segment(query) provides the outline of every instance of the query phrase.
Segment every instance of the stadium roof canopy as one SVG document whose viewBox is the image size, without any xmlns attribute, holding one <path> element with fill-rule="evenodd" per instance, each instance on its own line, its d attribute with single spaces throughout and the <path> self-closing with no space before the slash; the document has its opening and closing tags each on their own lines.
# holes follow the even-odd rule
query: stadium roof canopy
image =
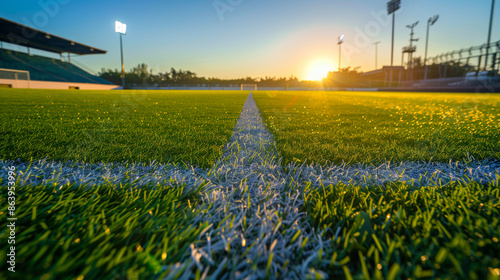
<svg viewBox="0 0 500 280">
<path fill-rule="evenodd" d="M 31 48 L 38 49 L 59 54 L 64 53 L 70 53 L 82 55 L 91 54 L 105 54 L 107 51 L 99 49 L 79 43 L 38 30 L 0 17 L 0 41 L 6 42 Z"/>
</svg>

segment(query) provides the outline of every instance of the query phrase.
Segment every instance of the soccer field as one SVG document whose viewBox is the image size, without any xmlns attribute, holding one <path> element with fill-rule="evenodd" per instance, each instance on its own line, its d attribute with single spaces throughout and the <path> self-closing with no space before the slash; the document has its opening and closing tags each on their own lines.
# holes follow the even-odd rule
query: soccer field
<svg viewBox="0 0 500 280">
<path fill-rule="evenodd" d="M 207 168 L 211 167 L 222 154 L 223 147 L 229 140 L 248 93 L 237 92 L 181 91 L 147 91 L 143 90 L 117 91 L 24 90 L 9 90 L 1 89 L 0 93 L 1 119 L 6 120 L 1 123 L 2 139 L 0 149 L 0 159 L 19 159 L 26 161 L 46 158 L 50 160 L 92 162 L 140 162 L 185 163 Z"/>
<path fill-rule="evenodd" d="M 483 159 L 500 158 L 500 96 L 492 94 L 469 94 L 360 92 L 256 92 L 255 98 L 268 129 L 274 136 L 284 162 L 305 161 L 319 163 L 332 162 L 338 164 L 343 162 L 354 163 L 380 164 L 384 162 L 429 161 L 447 162 L 451 160 Z"/>
<path fill-rule="evenodd" d="M 254 278 L 263 279 L 411 279 L 430 278 L 453 279 L 497 279 L 500 274 L 500 224 L 499 97 L 494 95 L 337 92 L 285 92 L 173 91 L 87 91 L 1 90 L 2 126 L 0 191 L 7 194 L 9 181 L 15 186 L 16 210 L 17 273 L 12 279 L 238 279 Z M 8 196 L 0 196 L 0 214 L 9 214 Z M 5 253 L 0 258 L 3 276 L 8 259 Z M 8 219 L 1 219 L 0 227 L 7 228 Z M 6 241 L 9 230 L 3 230 L 0 237 Z M 5 241 L 0 246 L 3 252 L 10 249 Z"/>
<path fill-rule="evenodd" d="M 247 93 L 233 92 L 134 91 L 123 94 L 119 92 L 89 92 L 30 90 L 0 90 L 2 118 L 10 121 L 2 122 L 3 137 L 0 155 L 2 159 L 38 159 L 71 160 L 89 162 L 176 162 L 185 162 L 208 168 L 222 155 L 222 149 L 229 139 L 246 97 Z M 439 161 L 500 158 L 500 95 L 458 94 L 299 92 L 256 92 L 254 95 L 268 129 L 274 136 L 284 163 L 303 160 L 323 164 L 329 161 L 338 164 L 343 162 L 377 164 L 389 161 Z"/>
</svg>

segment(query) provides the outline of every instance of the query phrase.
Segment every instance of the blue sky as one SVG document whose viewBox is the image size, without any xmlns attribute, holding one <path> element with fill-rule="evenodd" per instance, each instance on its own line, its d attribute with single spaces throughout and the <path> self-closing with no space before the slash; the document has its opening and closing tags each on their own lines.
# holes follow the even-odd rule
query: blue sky
<svg viewBox="0 0 500 280">
<path fill-rule="evenodd" d="M 146 63 L 158 73 L 172 68 L 195 71 L 199 76 L 224 78 L 276 76 L 296 76 L 305 80 L 313 67 L 321 67 L 336 70 L 338 66 L 338 54 L 337 37 L 345 33 L 345 43 L 343 47 L 342 66 L 361 66 L 362 72 L 375 69 L 375 48 L 372 43 L 379 41 L 379 65 L 390 65 L 391 22 L 386 14 L 386 1 L 370 0 L 166 0 L 158 1 L 116 0 L 35 0 L 9 1 L 3 0 L 0 16 L 53 34 L 109 51 L 106 55 L 83 56 L 71 59 L 96 72 L 103 67 L 115 69 L 120 67 L 119 35 L 114 32 L 114 21 L 118 20 L 127 24 L 127 34 L 124 38 L 125 68 L 129 69 L 140 63 Z M 409 44 L 409 31 L 405 26 L 420 20 L 414 32 L 419 39 L 416 56 L 424 56 L 426 20 L 437 13 L 441 17 L 431 28 L 429 50 L 431 55 L 486 43 L 491 0 L 402 0 L 402 8 L 396 15 L 395 65 L 400 64 L 402 47 Z M 496 6 L 492 41 L 500 40 L 500 2 Z"/>
</svg>

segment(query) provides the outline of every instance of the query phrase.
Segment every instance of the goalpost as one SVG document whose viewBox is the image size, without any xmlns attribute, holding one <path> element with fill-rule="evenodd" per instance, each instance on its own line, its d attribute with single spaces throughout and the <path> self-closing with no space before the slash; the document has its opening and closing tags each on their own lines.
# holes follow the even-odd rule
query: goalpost
<svg viewBox="0 0 500 280">
<path fill-rule="evenodd" d="M 258 91 L 257 90 L 257 84 L 241 84 L 240 90 L 242 91 L 245 90 L 250 90 L 250 89 L 247 88 L 252 88 L 251 90 Z"/>
<path fill-rule="evenodd" d="M 30 88 L 30 75 L 29 71 L 19 70 L 6 69 L 0 68 L 0 86 L 5 85 L 3 86 L 13 87 L 14 85 L 10 84 L 10 83 L 14 82 L 16 88 Z"/>
</svg>

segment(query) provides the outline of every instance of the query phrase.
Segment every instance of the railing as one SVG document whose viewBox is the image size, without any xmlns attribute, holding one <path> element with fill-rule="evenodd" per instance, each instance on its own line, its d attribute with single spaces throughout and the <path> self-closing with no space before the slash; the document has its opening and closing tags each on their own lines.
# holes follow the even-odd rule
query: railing
<svg viewBox="0 0 500 280">
<path fill-rule="evenodd" d="M 84 64 L 78 61 L 74 60 L 70 61 L 72 62 L 68 62 L 75 65 L 87 72 L 95 76 L 98 76 L 96 71 L 92 70 L 89 68 Z"/>
<path fill-rule="evenodd" d="M 483 75 L 477 76 L 472 76 L 460 77 L 450 78 L 432 79 L 413 81 L 406 81 L 401 84 L 402 87 L 430 88 L 454 87 L 461 88 L 470 88 L 480 86 L 492 86 L 496 87 L 500 86 L 500 77 L 491 77 Z"/>
<path fill-rule="evenodd" d="M 495 71 L 500 69 L 500 40 L 492 43 L 488 46 L 490 50 L 488 54 L 488 64 L 486 68 L 484 68 L 484 60 L 486 57 L 486 52 L 488 45 L 484 44 L 480 46 L 475 46 L 471 47 L 440 54 L 432 57 L 429 57 L 426 62 L 428 64 L 442 64 L 448 62 L 463 63 L 467 65 L 475 66 L 477 70 L 481 71 L 482 70 L 488 71 L 492 70 Z M 477 62 L 477 65 L 474 63 Z"/>
</svg>

